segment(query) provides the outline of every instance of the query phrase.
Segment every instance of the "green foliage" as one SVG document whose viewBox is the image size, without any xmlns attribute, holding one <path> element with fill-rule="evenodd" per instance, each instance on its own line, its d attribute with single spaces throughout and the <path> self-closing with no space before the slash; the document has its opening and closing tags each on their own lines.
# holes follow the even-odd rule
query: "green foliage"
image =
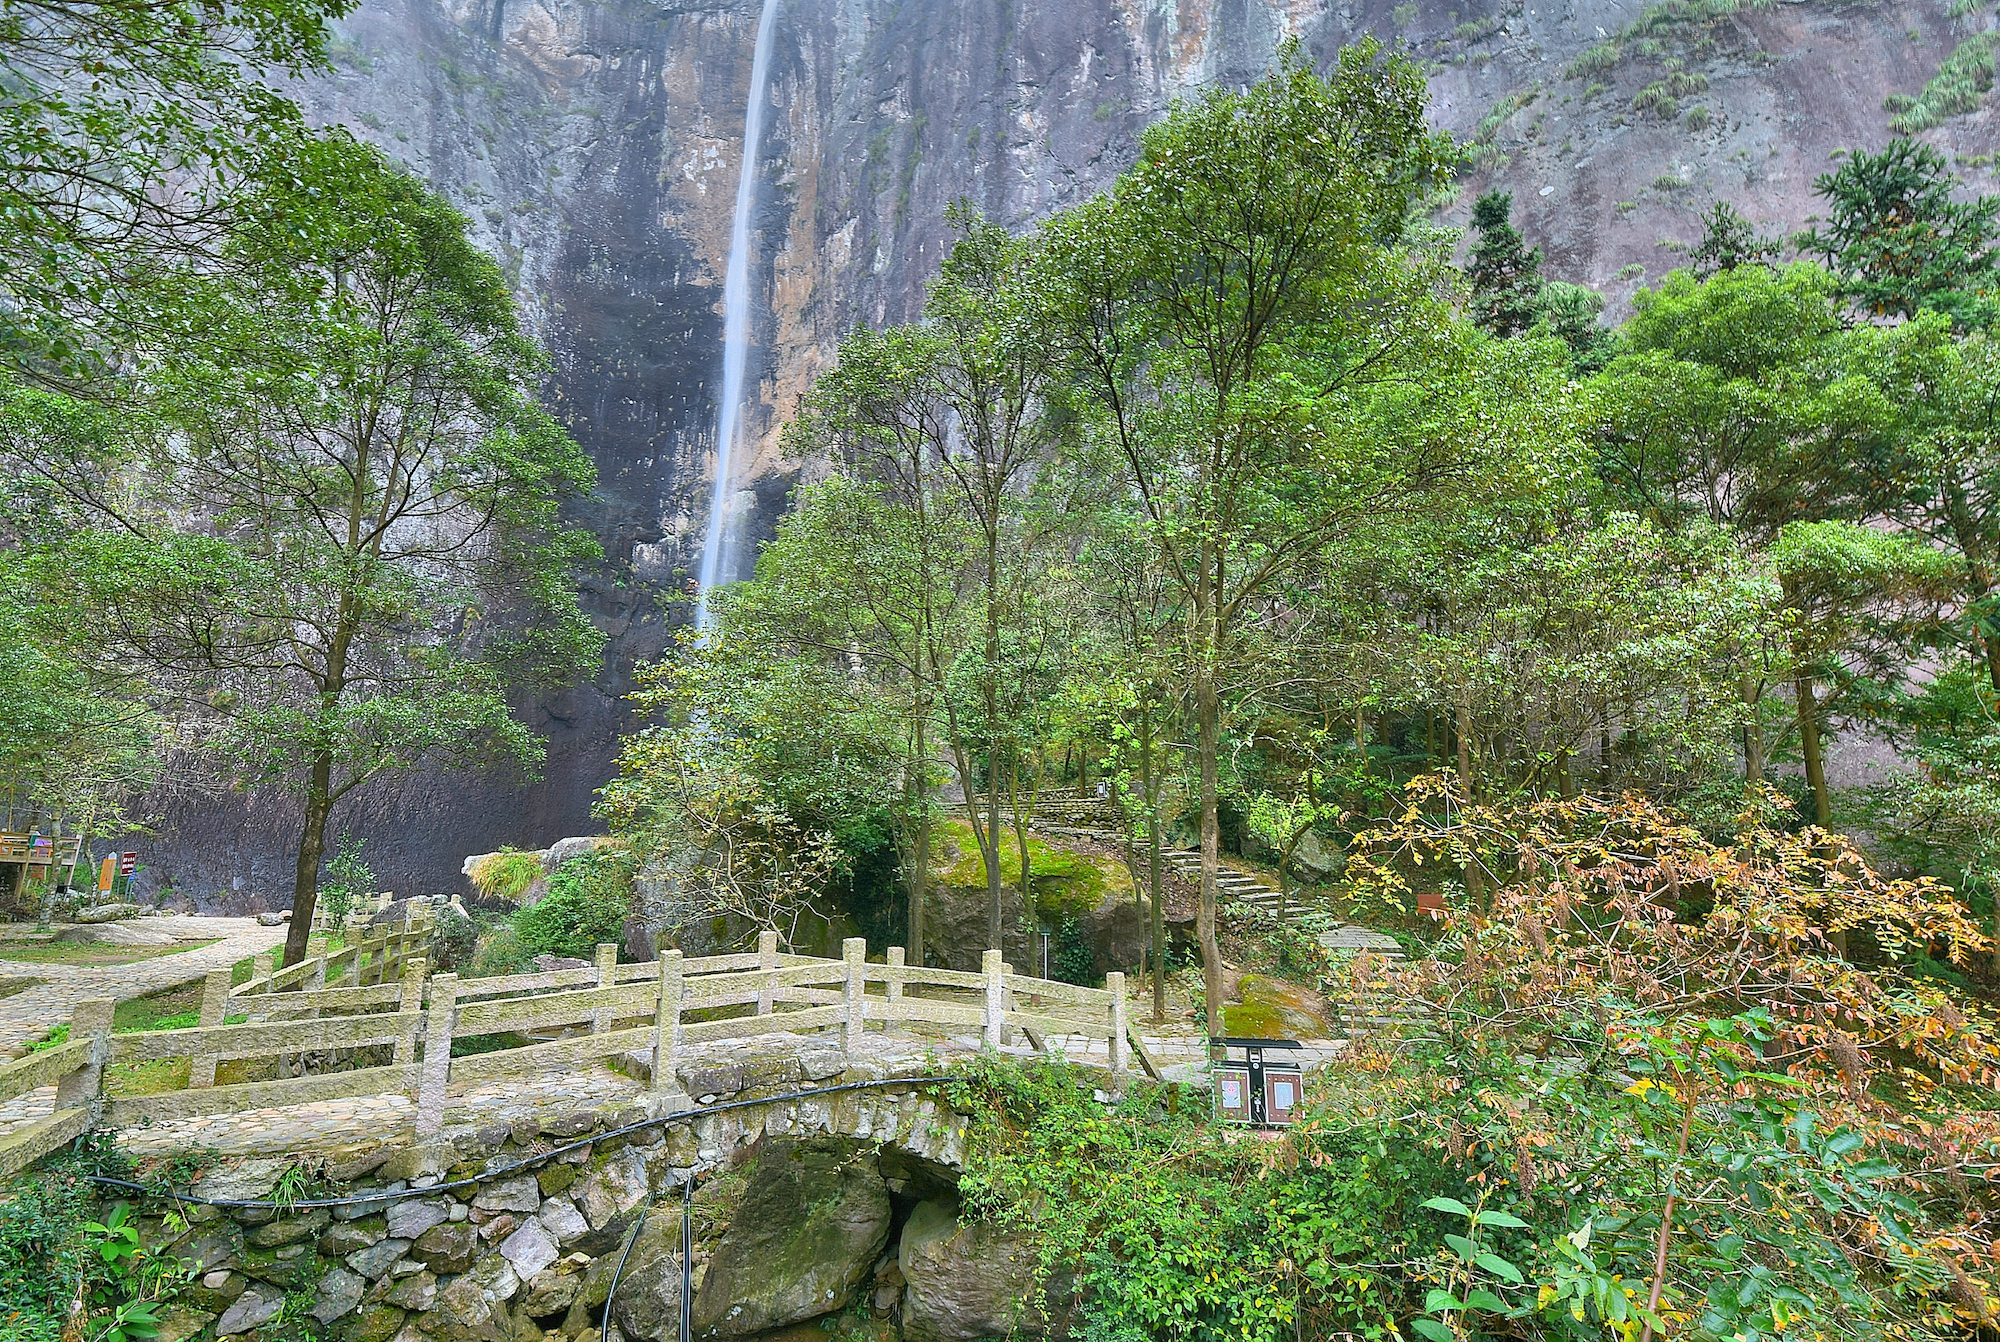
<svg viewBox="0 0 2000 1342">
<path fill-rule="evenodd" d="M 2000 197 L 1956 201 L 1958 181 L 1937 149 L 1905 138 L 1896 138 L 1879 154 L 1855 153 L 1837 171 L 1817 178 L 1814 191 L 1828 202 L 1830 215 L 1823 231 L 1816 227 L 1797 238 L 1800 249 L 1822 255 L 1849 299 L 1870 314 L 1907 317 L 1926 310 L 1945 313 L 1960 330 L 1988 325 L 1995 304 L 1997 242 L 2000 238 Z"/>
<path fill-rule="evenodd" d="M 622 944 L 624 923 L 631 911 L 633 872 L 632 860 L 622 852 L 599 852 L 568 860 L 548 876 L 548 890 L 541 900 L 513 915 L 512 926 L 521 955 L 528 958 L 542 953 L 590 959 L 600 943 Z"/>
<path fill-rule="evenodd" d="M 1697 278 L 1705 280 L 1720 272 L 1751 264 L 1768 264 L 1775 260 L 1780 250 L 1780 242 L 1760 236 L 1752 223 L 1729 203 L 1718 199 L 1702 218 L 1703 236 L 1690 255 L 1692 270 Z"/>
<path fill-rule="evenodd" d="M 1949 118 L 1976 110 L 1992 87 L 1995 73 L 1995 45 L 2000 42 L 2000 34 L 1985 31 L 1963 41 L 1947 56 L 1916 98 L 1901 97 L 1898 106 L 1890 107 L 1885 99 L 1885 109 L 1894 112 L 1889 125 L 1898 135 L 1913 135 L 1940 124 Z"/>
<path fill-rule="evenodd" d="M 469 877 L 480 894 L 518 904 L 545 874 L 541 853 L 505 847 L 498 851 L 484 856 L 473 864 Z"/>
<path fill-rule="evenodd" d="M 469 963 L 477 948 L 479 928 L 476 921 L 453 906 L 446 906 L 438 910 L 436 923 L 428 944 L 427 954 L 433 971 L 458 970 Z"/>
<path fill-rule="evenodd" d="M 300 113 L 280 89 L 281 78 L 325 71 L 326 23 L 353 7 L 344 0 L 261 0 L 221 7 L 185 0 L 133 6 L 66 0 L 30 0 L 10 6 L 0 24 L 0 72 L 9 94 L 0 104 L 0 156 L 9 166 L 0 183 L 0 293 L 0 366 L 41 376 L 96 373 L 114 365 L 155 304 L 146 279 L 184 259 L 215 260 L 218 222 L 286 141 L 302 133 Z"/>
<path fill-rule="evenodd" d="M 92 1342 L 143 1342 L 157 1334 L 161 1303 L 187 1279 L 179 1263 L 145 1242 L 126 1202 L 106 1207 L 84 1176 L 134 1177 L 131 1165 L 97 1134 L 89 1134 L 21 1175 L 0 1207 L 0 1334 L 15 1342 L 53 1342 L 82 1335 Z"/>
<path fill-rule="evenodd" d="M 357 898 L 374 891 L 376 884 L 374 875 L 361 856 L 363 842 L 344 832 L 339 836 L 335 856 L 327 862 L 320 888 L 329 928 L 336 930 L 343 928 Z"/>
<path fill-rule="evenodd" d="M 509 708 L 512 689 L 566 683 L 594 668 L 603 639 L 578 607 L 571 576 L 598 553 L 594 539 L 561 521 L 562 502 L 591 488 L 592 465 L 538 402 L 546 358 L 523 332 L 498 266 L 469 242 L 464 218 L 435 193 L 341 131 L 293 139 L 230 219 L 227 266 L 179 275 L 157 348 L 130 389 L 153 413 L 132 432 L 106 442 L 17 432 L 4 443 L 14 467 L 39 487 L 75 502 L 91 529 L 68 543 L 84 556 L 58 594 L 76 608 L 131 611 L 108 649 L 211 728 L 208 739 L 243 784 L 285 786 L 300 795 L 306 820 L 288 955 L 297 956 L 309 922 L 326 819 L 335 801 L 371 778 L 417 765 L 536 764 L 542 744 Z"/>
<path fill-rule="evenodd" d="M 1470 225 L 1478 236 L 1465 271 L 1473 289 L 1468 311 L 1474 320 L 1493 334 L 1504 337 L 1526 330 L 1536 318 L 1535 302 L 1541 288 L 1541 249 L 1526 249 L 1521 233 L 1510 223 L 1511 195 L 1496 190 L 1487 192 L 1475 202 Z"/>
<path fill-rule="evenodd" d="M 1386 1330 L 1408 1306 L 1395 1274 L 1380 1267 L 1434 1241 L 1441 1219 L 1418 1206 L 1426 1196 L 1464 1191 L 1431 1151 L 1396 1142 L 1377 1124 L 1303 1126 L 1281 1155 L 1256 1143 L 1228 1143 L 1200 1096 L 1180 1097 L 1141 1087 L 1114 1110 L 1101 1109 L 1061 1062 L 1038 1062 L 1025 1067 L 983 1063 L 954 1097 L 975 1114 L 961 1191 L 972 1210 L 1034 1235 L 1042 1269 L 1053 1280 L 1073 1280 L 1080 1336 L 1096 1339 L 1245 1339 L 1260 1342 Z"/>
</svg>

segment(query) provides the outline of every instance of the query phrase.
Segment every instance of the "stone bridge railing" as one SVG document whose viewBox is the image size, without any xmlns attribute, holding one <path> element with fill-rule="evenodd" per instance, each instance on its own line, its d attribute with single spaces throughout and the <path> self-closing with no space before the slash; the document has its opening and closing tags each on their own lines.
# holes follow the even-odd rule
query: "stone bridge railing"
<svg viewBox="0 0 2000 1342">
<path fill-rule="evenodd" d="M 1105 1040 L 1114 1089 L 1122 1087 L 1132 1055 L 1157 1076 L 1127 1020 L 1124 975 L 1113 972 L 1102 990 L 1016 975 L 996 951 L 987 951 L 980 973 L 907 966 L 900 946 L 870 963 L 863 939 L 847 939 L 840 960 L 779 954 L 774 934 L 765 933 L 756 952 L 688 959 L 669 950 L 657 962 L 619 965 L 615 946 L 600 946 L 594 967 L 461 981 L 455 974 L 430 975 L 422 958 L 398 958 L 398 978 L 385 982 L 390 958 L 384 951 L 343 961 L 354 984 L 330 982 L 326 960 L 259 976 L 232 990 L 225 970 L 209 978 L 198 1028 L 112 1033 L 112 1000 L 79 1003 L 67 1042 L 0 1068 L 0 1103 L 53 1083 L 57 1090 L 53 1113 L 0 1139 L 0 1175 L 10 1174 L 95 1124 L 113 1128 L 364 1096 L 405 1093 L 414 1101 L 419 1142 L 441 1133 L 448 1087 L 577 1066 L 637 1051 L 650 1056 L 654 1103 L 669 1110 L 689 1103 L 677 1089 L 675 1053 L 690 1045 L 777 1032 L 837 1030 L 845 1050 L 856 1051 L 870 1022 L 979 1031 L 986 1046 L 1001 1047 L 1017 1033 L 1041 1050 L 1053 1035 Z M 188 1058 L 186 1088 L 133 1097 L 106 1096 L 107 1066 Z M 277 1058 L 304 1074 L 226 1085 L 214 1084 L 219 1061 Z M 453 1058 L 454 1040 L 543 1036 L 535 1041 Z M 226 1024 L 230 1011 L 248 1018 Z"/>
</svg>

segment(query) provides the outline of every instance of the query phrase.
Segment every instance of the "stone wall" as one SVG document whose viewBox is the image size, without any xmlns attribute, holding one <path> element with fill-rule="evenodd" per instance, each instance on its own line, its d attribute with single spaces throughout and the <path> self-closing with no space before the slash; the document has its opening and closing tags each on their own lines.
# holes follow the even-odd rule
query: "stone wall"
<svg viewBox="0 0 2000 1342">
<path fill-rule="evenodd" d="M 1066 1333 L 1062 1308 L 1038 1291 L 1027 1246 L 995 1225 L 963 1221 L 957 1194 L 966 1119 L 913 1090 L 873 1090 L 707 1114 L 627 1132 L 642 1113 L 579 1114 L 463 1135 L 445 1147 L 344 1149 L 317 1162 L 326 1197 L 382 1197 L 333 1207 L 190 1209 L 188 1230 L 167 1249 L 193 1265 L 195 1277 L 167 1312 L 164 1342 L 224 1337 L 292 1338 L 302 1317 L 339 1342 L 554 1342 L 607 1336 L 627 1342 L 666 1342 L 679 1336 L 682 1181 L 694 1176 L 693 1336 L 783 1342 L 836 1338 L 935 1342 Z M 207 1173 L 194 1190 L 205 1198 L 270 1201 L 293 1160 L 240 1160 Z M 714 1101 L 812 1080 L 753 1075 L 740 1066 L 690 1081 Z"/>
</svg>

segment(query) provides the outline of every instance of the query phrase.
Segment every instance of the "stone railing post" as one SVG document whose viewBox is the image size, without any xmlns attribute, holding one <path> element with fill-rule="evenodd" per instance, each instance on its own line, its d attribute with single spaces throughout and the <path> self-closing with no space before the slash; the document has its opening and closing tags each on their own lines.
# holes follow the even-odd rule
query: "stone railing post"
<svg viewBox="0 0 2000 1342">
<path fill-rule="evenodd" d="M 91 1046 L 84 1066 L 58 1080 L 55 1108 L 58 1112 L 79 1107 L 89 1107 L 94 1111 L 101 1103 L 103 1070 L 108 1057 L 110 1036 L 116 1004 L 115 999 L 99 998 L 77 1002 L 71 1019 L 70 1041 L 88 1040 Z"/>
<path fill-rule="evenodd" d="M 266 993 L 271 992 L 270 977 L 276 973 L 281 954 L 278 948 L 257 955 L 253 960 L 251 979 L 265 979 L 265 984 L 259 991 Z"/>
<path fill-rule="evenodd" d="M 601 990 L 612 988 L 616 983 L 616 967 L 619 947 L 614 943 L 599 943 L 596 947 L 595 963 L 596 973 L 596 987 Z M 614 1022 L 612 1008 L 600 1007 L 591 1014 L 591 1034 L 605 1033 Z"/>
<path fill-rule="evenodd" d="M 779 966 L 777 945 L 778 937 L 776 930 L 763 930 L 758 935 L 758 969 L 767 976 L 759 991 L 757 1010 L 758 1015 L 767 1015 L 773 1012 L 776 987 L 775 974 Z"/>
<path fill-rule="evenodd" d="M 1115 1093 L 1123 1090 L 1128 1064 L 1127 1017 L 1126 1009 L 1125 976 L 1121 971 L 1113 971 L 1106 974 L 1106 989 L 1111 995 L 1109 1012 L 1111 1033 L 1109 1040 L 1109 1062 Z"/>
<path fill-rule="evenodd" d="M 677 1056 L 680 1048 L 685 984 L 682 952 L 676 948 L 661 951 L 659 959 L 659 989 L 653 1035 L 651 1091 L 670 1112 L 687 1107 L 687 1097 L 682 1093 L 677 1074 Z"/>
<path fill-rule="evenodd" d="M 225 968 L 209 972 L 204 979 L 197 1024 L 204 1028 L 222 1025 L 225 1021 L 231 986 L 231 971 Z M 214 1086 L 218 1057 L 212 1053 L 193 1057 L 190 1066 L 189 1089 L 208 1088 Z"/>
<path fill-rule="evenodd" d="M 401 979 L 401 989 L 398 1011 L 404 1013 L 421 1011 L 428 967 L 426 958 L 416 957 L 404 963 Z M 394 1046 L 393 1065 L 403 1066 L 414 1060 L 416 1045 L 421 1025 L 412 1025 L 398 1036 Z"/>
<path fill-rule="evenodd" d="M 983 1042 L 986 1047 L 998 1049 L 1004 1038 L 1005 995 L 1003 953 L 999 950 L 988 950 L 982 954 L 982 971 L 985 976 L 985 993 Z"/>
<path fill-rule="evenodd" d="M 442 1130 L 451 1062 L 451 1046 L 456 1014 L 457 974 L 445 973 L 431 979 L 431 1004 L 425 1020 L 425 1040 L 416 1096 L 416 1136 L 419 1142 L 437 1139 Z"/>
<path fill-rule="evenodd" d="M 843 1049 L 850 1053 L 857 1052 L 861 1044 L 864 1026 L 865 968 L 866 943 L 864 938 L 845 938 L 842 945 L 845 974 L 843 986 Z"/>
<path fill-rule="evenodd" d="M 1016 1011 L 1018 1005 L 1012 989 L 1004 985 L 1004 979 L 1015 974 L 1015 967 L 1009 962 L 1003 962 L 1000 967 L 1000 972 L 1003 977 L 1002 998 L 1003 1013 Z M 1010 1045 L 1016 1042 L 1018 1037 L 1013 1028 L 1006 1022 L 1003 1014 L 1002 1033 L 1002 1043 Z"/>
<path fill-rule="evenodd" d="M 903 995 L 903 984 L 900 972 L 906 965 L 906 949 L 897 945 L 888 949 L 886 955 L 887 965 L 891 972 L 887 977 L 886 988 L 886 999 L 892 1003 L 901 1002 Z"/>
</svg>

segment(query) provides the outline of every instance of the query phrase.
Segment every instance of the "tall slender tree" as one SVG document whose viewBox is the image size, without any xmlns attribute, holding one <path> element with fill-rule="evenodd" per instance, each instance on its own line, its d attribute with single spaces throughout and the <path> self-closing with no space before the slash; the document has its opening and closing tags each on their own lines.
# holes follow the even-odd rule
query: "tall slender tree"
<svg viewBox="0 0 2000 1342">
<path fill-rule="evenodd" d="M 595 669 L 603 640 L 577 605 L 573 572 L 599 552 L 587 533 L 563 525 L 558 508 L 593 485 L 591 463 L 535 400 L 545 358 L 521 330 L 499 268 L 466 239 L 464 218 L 426 188 L 341 132 L 301 140 L 233 227 L 226 272 L 185 278 L 177 333 L 152 351 L 142 379 L 163 430 L 111 459 L 76 460 L 47 439 L 21 443 L 23 466 L 94 519 L 97 563 L 79 570 L 77 598 L 104 612 L 115 649 L 216 722 L 212 738 L 243 783 L 287 788 L 302 807 L 286 961 L 304 955 L 330 816 L 340 800 L 373 778 L 418 763 L 536 763 L 541 742 L 508 706 L 515 688 L 569 683 Z"/>
</svg>

